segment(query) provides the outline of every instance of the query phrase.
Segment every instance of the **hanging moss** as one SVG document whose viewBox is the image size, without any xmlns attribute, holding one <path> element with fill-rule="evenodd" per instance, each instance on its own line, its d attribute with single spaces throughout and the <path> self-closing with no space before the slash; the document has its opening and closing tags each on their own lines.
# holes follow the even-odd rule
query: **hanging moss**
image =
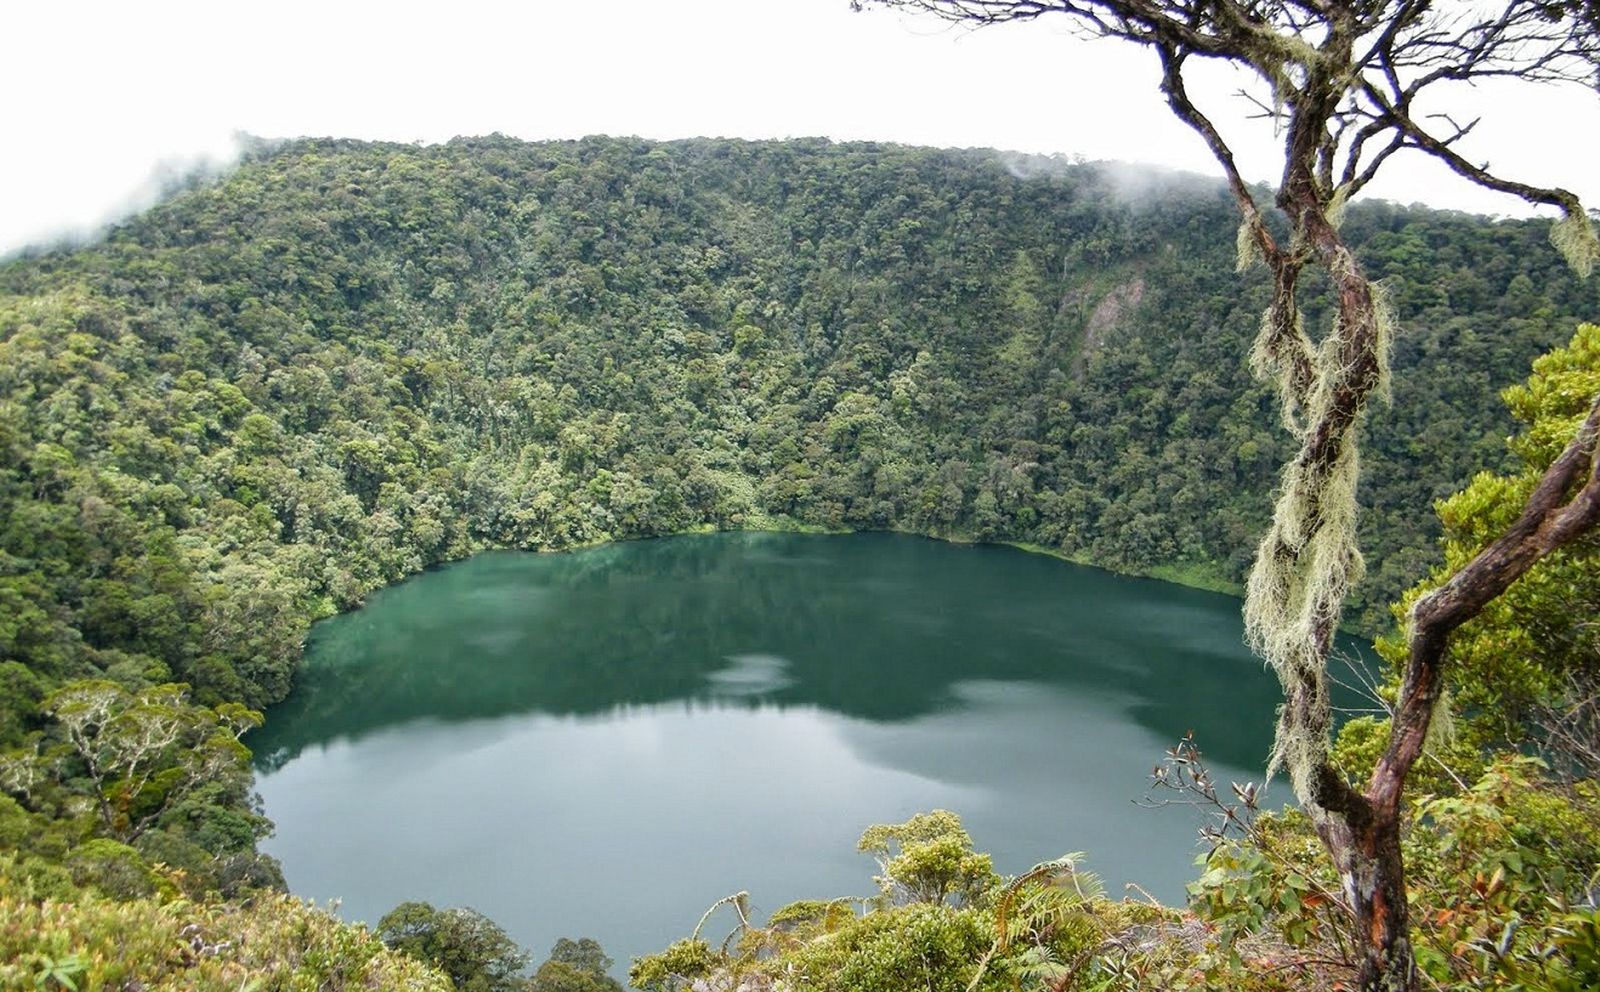
<svg viewBox="0 0 1600 992">
<path fill-rule="evenodd" d="M 1298 438 L 1305 432 L 1300 419 L 1300 407 L 1303 401 L 1295 382 L 1294 373 L 1297 364 L 1315 361 L 1311 344 L 1304 330 L 1303 319 L 1297 307 L 1287 314 L 1280 314 L 1275 304 L 1266 310 L 1249 355 L 1250 369 L 1258 379 L 1275 382 L 1280 400 L 1280 417 L 1285 427 Z M 1287 335 L 1277 332 L 1281 323 L 1292 327 Z M 1284 354 L 1289 347 L 1299 352 L 1293 356 Z"/>
<path fill-rule="evenodd" d="M 1434 703 L 1424 739 L 1424 748 L 1426 752 L 1435 754 L 1449 747 L 1456 739 L 1455 709 L 1450 691 L 1446 689 L 1440 692 Z"/>
<path fill-rule="evenodd" d="M 1587 214 L 1580 209 L 1567 210 L 1551 227 L 1550 240 L 1567 263 L 1580 278 L 1587 278 L 1600 256 L 1600 241 Z"/>
<path fill-rule="evenodd" d="M 1324 216 L 1330 225 L 1337 229 L 1342 226 L 1350 190 L 1349 186 L 1345 184 L 1339 184 L 1333 191 L 1324 212 Z"/>
<path fill-rule="evenodd" d="M 1277 673 L 1287 701 L 1281 710 L 1268 774 L 1286 769 L 1298 797 L 1310 797 L 1314 773 L 1327 757 L 1330 723 L 1326 666 L 1326 633 L 1338 625 L 1346 597 L 1365 571 L 1357 540 L 1359 457 L 1352 435 L 1370 395 L 1389 397 L 1393 311 L 1383 287 L 1368 284 L 1375 368 L 1371 382 L 1352 382 L 1365 355 L 1346 365 L 1350 328 L 1338 318 L 1311 358 L 1319 376 L 1308 397 L 1296 396 L 1289 366 L 1278 351 L 1283 336 L 1272 334 L 1274 312 L 1269 310 L 1252 356 L 1252 368 L 1277 380 L 1285 425 L 1298 435 L 1331 415 L 1342 391 L 1357 385 L 1358 407 L 1332 464 L 1310 458 L 1306 451 L 1285 468 L 1271 527 L 1261 542 L 1248 581 L 1244 615 L 1247 642 Z M 1336 279 L 1361 279 L 1352 257 L 1342 251 L 1330 266 Z M 1297 422 L 1296 409 L 1303 401 L 1306 427 Z M 1301 333 L 1296 338 L 1309 350 L 1310 344 Z"/>
<path fill-rule="evenodd" d="M 1261 260 L 1260 248 L 1255 236 L 1255 227 L 1248 218 L 1240 222 L 1236 235 L 1236 271 L 1242 273 L 1248 270 L 1252 265 Z"/>
<path fill-rule="evenodd" d="M 1386 404 L 1393 404 L 1393 389 L 1391 358 L 1396 325 L 1396 319 L 1388 286 L 1382 283 L 1371 283 L 1370 288 L 1372 300 L 1378 377 L 1372 393 Z"/>
</svg>

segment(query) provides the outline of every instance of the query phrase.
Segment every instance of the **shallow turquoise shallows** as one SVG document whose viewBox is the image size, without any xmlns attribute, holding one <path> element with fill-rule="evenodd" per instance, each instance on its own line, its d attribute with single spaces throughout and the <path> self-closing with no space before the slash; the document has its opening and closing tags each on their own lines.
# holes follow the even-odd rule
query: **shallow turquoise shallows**
<svg viewBox="0 0 1600 992">
<path fill-rule="evenodd" d="M 955 545 L 900 535 L 719 534 L 620 544 L 561 555 L 486 553 L 375 594 L 367 607 L 316 626 L 297 690 L 253 737 L 266 811 L 279 827 L 266 849 L 281 859 L 293 892 L 320 900 L 340 898 L 343 916 L 372 922 L 402 900 L 470 906 L 492 917 L 540 958 L 558 936 L 595 936 L 620 963 L 687 934 L 710 903 L 740 889 L 764 912 L 796 899 L 871 894 L 874 863 L 854 849 L 862 828 L 934 808 L 954 809 L 1003 873 L 1079 850 L 1116 895 L 1131 881 L 1163 900 L 1180 901 L 1197 853 L 1194 812 L 1136 805 L 1165 749 L 1192 728 L 1220 782 L 1258 780 L 1270 742 L 1277 683 L 1242 646 L 1238 600 L 1151 580 L 1126 578 L 1003 547 Z"/>
</svg>

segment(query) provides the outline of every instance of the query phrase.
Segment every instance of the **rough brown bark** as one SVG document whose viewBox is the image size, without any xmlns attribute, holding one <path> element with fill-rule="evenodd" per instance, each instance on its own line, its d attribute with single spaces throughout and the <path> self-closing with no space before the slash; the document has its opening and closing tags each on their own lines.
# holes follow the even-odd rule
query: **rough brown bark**
<svg viewBox="0 0 1600 992">
<path fill-rule="evenodd" d="M 1355 934 L 1365 939 L 1359 946 L 1359 987 L 1370 992 L 1407 992 L 1417 987 L 1418 977 L 1409 937 L 1408 909 L 1398 816 L 1385 816 L 1371 809 L 1369 800 L 1365 818 L 1355 832 L 1354 870 L 1346 884 L 1351 892 Z"/>
<path fill-rule="evenodd" d="M 1354 792 L 1325 753 L 1312 796 L 1301 797 L 1339 872 L 1351 910 L 1359 987 L 1365 992 L 1413 992 L 1417 979 L 1411 947 L 1397 813 L 1377 810 L 1369 797 Z M 1342 335 L 1330 399 L 1315 422 L 1309 424 L 1297 462 L 1312 478 L 1327 477 L 1339 463 L 1345 446 L 1352 444 L 1361 412 L 1381 379 L 1381 350 L 1372 288 L 1338 231 L 1325 217 L 1325 207 L 1307 171 L 1287 178 L 1279 204 L 1294 220 L 1318 258 L 1334 277 Z M 1331 650 L 1342 602 L 1324 604 L 1315 632 L 1315 657 L 1325 659 Z M 1329 731 L 1329 705 L 1319 698 L 1303 720 L 1322 735 Z M 1314 702 L 1303 698 L 1317 682 L 1308 672 L 1300 678 L 1285 705 L 1312 707 Z M 1308 534 L 1320 525 L 1320 506 L 1309 503 L 1303 528 Z"/>
<path fill-rule="evenodd" d="M 1359 987 L 1364 992 L 1415 992 L 1419 981 L 1410 940 L 1404 864 L 1400 844 L 1401 804 L 1404 781 L 1423 750 L 1429 724 L 1441 694 L 1450 635 L 1505 591 L 1543 557 L 1600 525 L 1600 459 L 1595 452 L 1600 430 L 1600 396 L 1596 398 L 1586 420 L 1569 446 L 1546 472 L 1515 523 L 1442 586 L 1419 601 L 1412 615 L 1408 658 L 1387 748 L 1364 791 L 1356 792 L 1329 762 L 1316 771 L 1310 795 L 1301 798 L 1338 870 L 1352 911 Z M 1351 267 L 1337 280 L 1336 291 L 1347 334 L 1333 403 L 1308 430 L 1298 460 L 1306 472 L 1326 472 L 1337 462 L 1341 445 L 1348 442 L 1361 404 L 1378 381 L 1371 290 L 1358 268 Z M 1311 698 L 1313 679 L 1298 678 L 1286 699 L 1286 714 L 1303 721 L 1317 721 L 1320 701 Z M 1282 206 L 1301 208 L 1308 232 L 1320 255 L 1346 251 L 1336 231 L 1322 226 L 1289 194 Z M 1332 617 L 1315 632 L 1319 654 L 1325 657 L 1334 632 Z M 1308 533 L 1318 525 L 1316 506 L 1308 506 L 1302 525 Z"/>
</svg>

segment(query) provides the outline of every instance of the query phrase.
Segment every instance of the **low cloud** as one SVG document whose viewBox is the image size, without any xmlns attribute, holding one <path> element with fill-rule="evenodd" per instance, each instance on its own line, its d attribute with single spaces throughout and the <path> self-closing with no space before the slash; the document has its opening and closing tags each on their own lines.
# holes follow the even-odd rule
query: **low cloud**
<svg viewBox="0 0 1600 992">
<path fill-rule="evenodd" d="M 996 152 L 997 161 L 1015 178 L 1027 180 L 1060 176 L 1074 170 L 1085 170 L 1097 176 L 1104 189 L 1117 199 L 1132 203 L 1140 203 L 1177 196 L 1183 198 L 1213 195 L 1224 185 L 1221 177 L 1180 170 L 1163 166 L 1107 160 L 1090 160 L 1081 155 L 1017 153 L 1019 152 Z"/>
<path fill-rule="evenodd" d="M 124 147 L 99 148 L 90 153 L 106 167 L 85 177 L 86 169 L 79 165 L 69 170 L 64 164 L 76 150 L 67 150 L 59 157 L 63 167 L 52 170 L 48 151 L 38 168 L 25 175 L 11 178 L 11 185 L 0 190 L 0 260 L 22 254 L 90 244 L 102 238 L 113 226 L 196 184 L 212 181 L 232 171 L 246 151 L 262 147 L 262 140 L 236 132 L 196 148 L 175 152 L 156 152 Z"/>
</svg>

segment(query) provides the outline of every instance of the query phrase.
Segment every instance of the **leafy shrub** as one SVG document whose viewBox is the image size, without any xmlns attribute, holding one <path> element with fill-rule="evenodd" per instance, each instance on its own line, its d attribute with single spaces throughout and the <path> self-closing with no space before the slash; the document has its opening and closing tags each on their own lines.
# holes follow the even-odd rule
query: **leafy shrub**
<svg viewBox="0 0 1600 992">
<path fill-rule="evenodd" d="M 148 897 L 158 893 L 169 894 L 172 890 L 171 884 L 157 875 L 136 850 L 125 844 L 105 838 L 96 838 L 74 848 L 64 864 L 75 885 L 91 887 L 114 899 L 132 899 Z"/>
<path fill-rule="evenodd" d="M 406 902 L 392 910 L 379 921 L 376 935 L 389 947 L 433 966 L 448 976 L 458 992 L 515 992 L 523 987 L 519 975 L 528 965 L 529 955 L 507 936 L 500 926 L 482 914 L 467 908 L 436 909 L 426 902 Z"/>
<path fill-rule="evenodd" d="M 944 809 L 916 815 L 901 824 L 880 824 L 869 827 L 858 841 L 858 851 L 874 854 L 883 873 L 876 878 L 884 898 L 893 904 L 914 901 L 940 904 L 951 898 L 961 905 L 977 902 L 1000 882 L 988 855 L 974 852 L 971 838 L 957 815 Z"/>
<path fill-rule="evenodd" d="M 81 890 L 69 902 L 43 896 L 14 858 L 0 855 L 0 988 L 115 990 L 139 988 L 154 992 L 353 992 L 357 990 L 406 990 L 410 992 L 452 992 L 445 976 L 403 955 L 393 953 L 363 927 L 345 924 L 323 910 L 284 895 L 264 893 L 247 904 L 159 901 L 149 898 L 115 901 Z"/>
<path fill-rule="evenodd" d="M 629 979 L 632 986 L 645 992 L 668 992 L 687 987 L 696 980 L 710 975 L 719 968 L 727 967 L 729 962 L 725 955 L 714 953 L 706 942 L 696 937 L 675 942 L 658 954 L 644 956 L 635 960 L 629 970 Z"/>
<path fill-rule="evenodd" d="M 962 992 L 991 943 L 993 916 L 989 912 L 922 903 L 866 915 L 836 932 L 811 943 L 784 960 L 798 988 L 832 992 L 901 992 L 907 989 L 927 989 L 931 992 Z M 1007 988 L 1004 967 L 995 967 L 984 988 Z"/>
<path fill-rule="evenodd" d="M 1569 786 L 1548 778 L 1540 761 L 1520 754 L 1496 757 L 1470 787 L 1411 800 L 1411 826 L 1402 840 L 1408 870 L 1412 940 L 1419 967 L 1437 987 L 1559 992 L 1591 987 L 1596 958 L 1595 901 L 1600 894 L 1600 791 L 1591 781 Z M 1249 839 L 1227 841 L 1202 860 L 1207 870 L 1190 888 L 1193 908 L 1215 927 L 1215 939 L 1193 959 L 1215 973 L 1244 977 L 1257 970 L 1250 954 L 1271 943 L 1307 958 L 1338 960 L 1343 954 L 1337 939 L 1342 921 L 1339 890 L 1306 818 L 1296 812 L 1263 817 Z"/>
<path fill-rule="evenodd" d="M 561 937 L 552 947 L 549 958 L 539 966 L 526 985 L 527 992 L 622 992 L 620 984 L 608 974 L 613 962 L 596 941 L 587 937 L 576 940 Z"/>
</svg>

